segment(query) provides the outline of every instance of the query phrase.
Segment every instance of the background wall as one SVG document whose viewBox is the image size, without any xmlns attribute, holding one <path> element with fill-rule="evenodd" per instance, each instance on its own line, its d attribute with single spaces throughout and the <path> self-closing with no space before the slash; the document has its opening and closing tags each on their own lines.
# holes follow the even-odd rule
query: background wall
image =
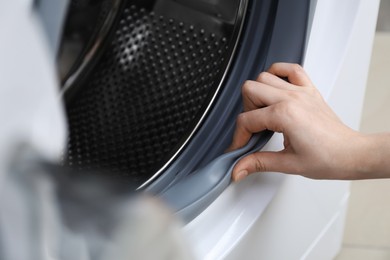
<svg viewBox="0 0 390 260">
<path fill-rule="evenodd" d="M 380 9 L 378 14 L 377 31 L 385 31 L 390 32 L 390 0 L 381 0 L 381 2 Z"/>
</svg>

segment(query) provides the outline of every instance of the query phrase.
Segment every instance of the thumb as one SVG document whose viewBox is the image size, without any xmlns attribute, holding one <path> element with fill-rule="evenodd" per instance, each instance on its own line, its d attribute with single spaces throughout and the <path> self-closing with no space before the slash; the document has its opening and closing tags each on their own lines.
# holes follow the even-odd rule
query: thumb
<svg viewBox="0 0 390 260">
<path fill-rule="evenodd" d="M 238 161 L 234 168 L 232 173 L 232 177 L 233 181 L 239 181 L 247 176 L 252 173 L 259 172 L 273 171 L 280 172 L 278 171 L 284 172 L 288 172 L 288 166 L 291 159 L 290 155 L 282 151 L 278 152 L 257 152 L 246 156 Z"/>
</svg>

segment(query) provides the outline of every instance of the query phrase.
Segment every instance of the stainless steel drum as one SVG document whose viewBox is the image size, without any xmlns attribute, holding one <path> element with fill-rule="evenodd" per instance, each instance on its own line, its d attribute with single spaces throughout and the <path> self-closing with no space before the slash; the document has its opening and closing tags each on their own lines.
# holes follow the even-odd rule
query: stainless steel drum
<svg viewBox="0 0 390 260">
<path fill-rule="evenodd" d="M 161 175 L 180 153 L 200 126 L 223 87 L 224 78 L 232 61 L 244 20 L 247 0 L 204 0 L 200 1 L 172 0 L 93 1 L 89 0 L 74 0 L 71 4 L 67 21 L 64 31 L 63 43 L 59 57 L 70 134 L 64 163 L 80 170 L 93 169 L 108 173 L 113 177 L 132 184 L 138 187 L 145 186 Z"/>
</svg>

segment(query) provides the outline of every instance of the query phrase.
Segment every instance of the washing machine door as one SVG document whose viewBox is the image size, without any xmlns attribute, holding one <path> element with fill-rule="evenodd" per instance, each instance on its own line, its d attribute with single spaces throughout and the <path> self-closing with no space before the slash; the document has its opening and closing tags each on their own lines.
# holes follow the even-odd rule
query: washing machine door
<svg viewBox="0 0 390 260">
<path fill-rule="evenodd" d="M 87 170 L 108 174 L 131 189 L 148 191 L 161 196 L 182 217 L 187 221 L 191 220 L 213 201 L 229 184 L 231 170 L 234 164 L 242 155 L 261 149 L 273 133 L 266 131 L 255 135 L 245 148 L 226 154 L 222 153 L 230 144 L 236 117 L 242 108 L 240 93 L 242 83 L 248 79 L 253 79 L 275 61 L 301 62 L 304 48 L 307 17 L 309 8 L 308 0 L 288 1 L 211 0 L 193 1 L 186 0 L 116 1 L 102 1 L 74 0 L 71 4 L 59 58 L 63 95 L 66 105 L 70 133 L 64 163 L 72 167 L 81 174 Z"/>
</svg>

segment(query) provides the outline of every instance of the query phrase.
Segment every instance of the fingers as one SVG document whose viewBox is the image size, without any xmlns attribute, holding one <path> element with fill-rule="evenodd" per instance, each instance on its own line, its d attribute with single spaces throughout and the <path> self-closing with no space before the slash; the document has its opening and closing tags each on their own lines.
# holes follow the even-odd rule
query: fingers
<svg viewBox="0 0 390 260">
<path fill-rule="evenodd" d="M 275 63 L 269 68 L 268 72 L 277 76 L 282 77 L 287 77 L 290 83 L 295 85 L 302 86 L 313 86 L 313 84 L 308 76 L 304 70 L 301 66 L 297 64 L 283 63 Z"/>
<path fill-rule="evenodd" d="M 294 86 L 285 80 L 279 77 L 268 72 L 261 72 L 257 78 L 256 81 L 261 83 L 275 87 L 280 89 L 287 90 L 293 90 L 295 89 Z"/>
<path fill-rule="evenodd" d="M 268 72 L 262 72 L 258 77 L 256 81 L 248 81 L 243 85 L 242 92 L 244 104 L 244 112 L 237 117 L 236 127 L 232 143 L 229 150 L 233 150 L 244 146 L 249 140 L 253 134 L 267 129 L 276 132 L 282 132 L 285 138 L 284 142 L 285 150 L 278 152 L 258 152 L 247 156 L 242 159 L 235 165 L 232 175 L 233 180 L 237 181 L 254 172 L 272 171 L 298 174 L 302 174 L 302 161 L 298 155 L 294 152 L 296 147 L 292 147 L 290 141 L 292 125 L 299 126 L 296 122 L 300 122 L 297 118 L 301 119 L 300 112 L 315 109 L 310 100 L 318 100 L 318 96 L 313 84 L 301 66 L 297 64 L 281 63 L 275 63 L 269 68 Z M 291 106 L 297 104 L 301 105 L 306 105 L 306 109 L 291 109 Z M 297 139 L 300 135 L 296 134 L 291 136 Z M 288 82 L 282 79 L 287 78 Z"/>
<path fill-rule="evenodd" d="M 244 111 L 248 111 L 267 106 L 277 103 L 282 101 L 285 95 L 282 90 L 265 84 L 254 81 L 248 81 L 243 84 L 242 89 L 242 95 L 243 99 Z"/>
<path fill-rule="evenodd" d="M 258 109 L 242 113 L 237 117 L 235 133 L 234 132 L 233 140 L 231 145 L 227 151 L 235 150 L 244 146 L 249 140 L 253 133 L 256 133 L 267 129 L 272 131 L 281 132 L 283 131 L 283 126 L 279 122 L 279 116 L 274 112 L 275 108 L 273 106 L 269 106 L 261 109 Z"/>
<path fill-rule="evenodd" d="M 291 91 L 300 90 L 294 85 L 305 86 L 312 86 L 311 81 L 301 66 L 297 64 L 281 63 L 275 63 L 270 67 L 269 71 L 260 73 L 256 80 L 257 81 L 247 81 L 243 84 L 242 91 L 244 111 L 248 111 L 270 105 L 281 101 L 281 99 L 286 97 L 285 91 Z M 281 78 L 279 77 L 287 77 L 291 84 Z"/>
<path fill-rule="evenodd" d="M 232 177 L 233 181 L 239 181 L 252 173 L 259 172 L 269 172 L 267 171 L 276 172 L 288 172 L 292 169 L 291 165 L 294 161 L 294 158 L 292 154 L 286 153 L 283 151 L 278 152 L 257 152 L 249 155 L 240 160 L 235 166 L 232 173 Z"/>
</svg>

